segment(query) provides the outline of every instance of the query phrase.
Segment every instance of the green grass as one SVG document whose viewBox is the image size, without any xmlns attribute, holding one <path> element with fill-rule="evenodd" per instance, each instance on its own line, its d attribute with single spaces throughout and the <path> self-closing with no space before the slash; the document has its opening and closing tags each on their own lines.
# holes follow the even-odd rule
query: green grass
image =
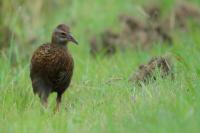
<svg viewBox="0 0 200 133">
<path fill-rule="evenodd" d="M 137 15 L 139 5 L 133 0 L 116 0 L 100 0 L 96 1 L 92 0 L 83 1 L 79 0 L 73 0 L 72 7 L 56 11 L 56 13 L 52 11 L 52 17 L 50 21 L 46 19 L 41 26 L 36 29 L 32 29 L 35 34 L 40 38 L 36 45 L 30 46 L 27 44 L 20 43 L 23 37 L 27 37 L 24 28 L 21 32 L 17 27 L 17 22 L 18 16 L 12 19 L 17 20 L 11 24 L 22 34 L 21 40 L 11 40 L 8 51 L 2 51 L 0 58 L 0 133 L 41 133 L 70 132 L 74 133 L 113 132 L 173 132 L 200 132 L 200 116 L 200 58 L 200 30 L 194 27 L 185 33 L 174 34 L 174 45 L 170 47 L 155 46 L 152 50 L 148 51 L 127 50 L 124 54 L 120 52 L 109 58 L 101 58 L 93 59 L 89 54 L 88 38 L 93 34 L 98 34 L 106 28 L 111 27 L 116 31 L 120 30 L 117 20 L 117 15 L 122 12 L 129 12 Z M 50 40 L 51 32 L 55 25 L 61 22 L 70 22 L 71 18 L 76 21 L 76 25 L 72 28 L 72 32 L 79 42 L 80 46 L 68 45 L 74 57 L 75 63 L 75 68 L 71 86 L 64 94 L 62 103 L 61 112 L 54 114 L 53 111 L 55 104 L 55 99 L 56 95 L 52 94 L 49 98 L 49 107 L 43 110 L 38 97 L 33 95 L 29 73 L 29 64 L 32 53 L 40 43 Z M 159 78 L 156 82 L 140 87 L 136 85 L 128 83 L 128 79 L 132 72 L 137 69 L 138 65 L 142 63 L 146 63 L 151 57 L 164 54 L 168 54 L 181 57 L 181 61 L 174 59 L 175 80 L 170 80 L 170 78 L 163 79 Z M 170 7 L 173 0 L 164 2 L 163 8 Z M 113 80 L 116 78 L 121 78 L 121 80 Z M 89 29 L 91 32 L 85 32 Z"/>
</svg>

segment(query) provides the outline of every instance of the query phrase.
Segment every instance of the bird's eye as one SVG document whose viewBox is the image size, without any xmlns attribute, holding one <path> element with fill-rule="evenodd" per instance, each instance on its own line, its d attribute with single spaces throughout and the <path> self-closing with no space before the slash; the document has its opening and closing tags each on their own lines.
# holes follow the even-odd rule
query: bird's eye
<svg viewBox="0 0 200 133">
<path fill-rule="evenodd" d="M 67 35 L 63 32 L 61 32 L 60 35 L 60 37 L 65 38 L 66 36 Z"/>
<path fill-rule="evenodd" d="M 63 32 L 62 31 L 61 36 L 65 36 L 67 35 Z"/>
</svg>

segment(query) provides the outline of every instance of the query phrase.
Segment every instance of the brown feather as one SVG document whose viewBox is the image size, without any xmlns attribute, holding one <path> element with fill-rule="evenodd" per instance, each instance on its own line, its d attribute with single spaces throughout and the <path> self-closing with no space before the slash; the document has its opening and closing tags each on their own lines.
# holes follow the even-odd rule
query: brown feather
<svg viewBox="0 0 200 133">
<path fill-rule="evenodd" d="M 72 57 L 68 50 L 66 45 L 63 45 L 63 43 L 59 44 L 53 42 L 51 43 L 44 44 L 37 49 L 33 54 L 31 61 L 30 73 L 30 77 L 32 81 L 32 85 L 34 93 L 39 95 L 41 99 L 42 104 L 43 103 L 47 102 L 48 95 L 52 92 L 56 92 L 58 95 L 57 99 L 59 103 L 61 100 L 61 96 L 65 91 L 68 87 L 71 81 L 72 76 L 73 74 L 74 62 Z M 53 33 L 53 37 L 55 34 L 57 33 Z"/>
</svg>

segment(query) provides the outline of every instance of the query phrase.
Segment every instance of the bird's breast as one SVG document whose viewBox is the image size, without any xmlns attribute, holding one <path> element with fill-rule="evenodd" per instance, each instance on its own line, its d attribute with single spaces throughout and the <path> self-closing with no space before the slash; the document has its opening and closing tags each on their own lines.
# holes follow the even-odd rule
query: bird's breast
<svg viewBox="0 0 200 133">
<path fill-rule="evenodd" d="M 32 67 L 38 71 L 42 71 L 42 72 L 47 74 L 50 75 L 54 75 L 60 71 L 74 70 L 73 69 L 73 59 L 70 53 L 65 49 L 57 47 L 49 46 L 51 45 L 45 45 L 47 46 L 40 47 L 34 54 L 32 58 Z"/>
</svg>

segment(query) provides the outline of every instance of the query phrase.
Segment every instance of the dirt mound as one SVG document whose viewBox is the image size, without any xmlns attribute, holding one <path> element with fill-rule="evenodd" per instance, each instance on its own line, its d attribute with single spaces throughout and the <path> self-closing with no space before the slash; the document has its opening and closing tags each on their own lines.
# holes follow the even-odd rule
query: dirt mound
<svg viewBox="0 0 200 133">
<path fill-rule="evenodd" d="M 144 10 L 146 14 L 147 14 L 149 19 L 152 21 L 159 21 L 161 17 L 161 7 L 158 5 L 154 4 L 152 5 L 144 6 Z"/>
<path fill-rule="evenodd" d="M 186 28 L 188 18 L 189 19 L 195 19 L 199 21 L 200 21 L 200 10 L 197 6 L 190 4 L 186 3 L 182 3 L 178 5 L 177 6 L 175 10 L 175 21 L 176 25 L 180 26 L 178 27 Z"/>
<path fill-rule="evenodd" d="M 104 55 L 111 55 L 115 53 L 117 48 L 122 51 L 128 48 L 136 49 L 137 48 L 148 49 L 152 48 L 153 45 L 158 44 L 164 44 L 173 45 L 173 39 L 171 33 L 175 31 L 174 29 L 183 30 L 181 29 L 187 30 L 187 21 L 190 19 L 194 19 L 200 21 L 200 8 L 194 5 L 188 3 L 182 2 L 181 4 L 177 3 L 166 16 L 162 16 L 163 14 L 160 5 L 156 4 L 151 4 L 142 8 L 147 17 L 143 21 L 131 15 L 127 14 L 123 14 L 119 15 L 119 19 L 121 30 L 119 33 L 114 33 L 111 29 L 107 29 L 99 36 L 92 37 L 90 42 L 91 54 L 94 55 L 103 51 Z M 98 39 L 100 41 L 94 41 Z"/>
<path fill-rule="evenodd" d="M 173 70 L 172 66 L 170 57 L 156 57 L 152 58 L 147 64 L 144 64 L 140 65 L 137 71 L 133 73 L 133 74 L 129 79 L 129 81 L 138 83 L 142 82 L 144 83 L 148 83 L 148 82 L 152 80 L 150 79 L 156 80 L 155 71 L 158 70 L 159 70 L 160 74 L 163 78 L 170 74 L 173 75 L 172 68 Z"/>
<path fill-rule="evenodd" d="M 125 15 L 121 15 L 120 14 L 119 19 L 122 24 L 122 30 L 120 35 L 121 45 L 125 46 L 128 44 L 134 48 L 138 47 L 138 43 L 141 49 L 149 49 L 156 43 L 160 44 L 165 43 L 171 45 L 172 45 L 173 40 L 169 32 L 163 28 L 161 22 L 158 20 L 160 19 L 159 16 L 161 15 L 158 15 L 160 11 L 155 7 L 151 7 L 148 11 L 147 13 L 151 16 L 146 19 L 146 22 L 141 21 L 137 19 L 132 16 Z"/>
<path fill-rule="evenodd" d="M 94 56 L 96 56 L 97 53 L 103 53 L 105 55 L 111 55 L 115 53 L 117 48 L 117 46 L 119 42 L 119 37 L 120 35 L 110 30 L 108 30 L 104 31 L 100 36 L 93 36 L 90 41 L 90 53 Z"/>
</svg>

